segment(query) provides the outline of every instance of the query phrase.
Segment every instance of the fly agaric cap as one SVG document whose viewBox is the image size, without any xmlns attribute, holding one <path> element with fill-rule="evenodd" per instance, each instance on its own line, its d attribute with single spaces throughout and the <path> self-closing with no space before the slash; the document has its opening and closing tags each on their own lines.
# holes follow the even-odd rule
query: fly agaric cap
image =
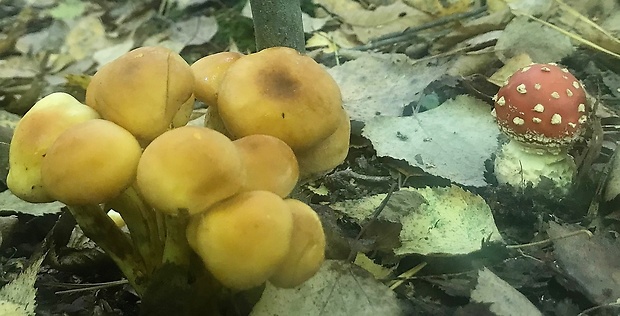
<svg viewBox="0 0 620 316">
<path fill-rule="evenodd" d="M 127 53 L 100 68 L 93 77 L 87 89 L 86 103 L 99 112 L 104 119 L 109 120 L 121 126 L 129 131 L 142 143 L 147 143 L 168 129 L 174 117 L 185 102 L 191 98 L 193 92 L 194 78 L 189 65 L 176 53 L 164 47 L 141 47 Z"/>
<path fill-rule="evenodd" d="M 280 139 L 267 135 L 257 134 L 243 137 L 233 142 L 237 148 L 244 166 L 246 180 L 241 191 L 265 190 L 275 193 L 281 197 L 285 197 L 292 191 L 296 184 L 299 177 L 299 169 L 295 155 L 290 147 Z"/>
<path fill-rule="evenodd" d="M 324 260 L 325 247 L 326 243 L 325 236 L 320 219 L 314 210 L 306 204 L 300 201 L 293 199 L 286 199 L 285 202 L 288 206 L 293 216 L 293 230 L 290 249 L 286 257 L 274 274 L 269 279 L 270 283 L 278 287 L 285 288 L 290 288 L 298 286 L 314 275 L 319 269 Z"/>
<path fill-rule="evenodd" d="M 241 159 L 234 144 L 225 136 L 213 130 L 204 127 L 190 126 L 184 126 L 164 133 L 151 142 L 145 149 L 138 165 L 137 178 L 137 185 L 145 200 L 157 210 L 168 214 L 175 215 L 182 209 L 191 214 L 200 213 L 213 204 L 237 193 L 245 180 L 243 174 Z"/>
<path fill-rule="evenodd" d="M 254 134 L 266 134 L 279 138 L 289 145 L 295 152 L 310 148 L 333 133 L 336 129 L 340 118 L 338 114 L 342 107 L 342 102 L 339 87 L 329 73 L 311 58 L 300 54 L 292 48 L 282 47 L 273 47 L 242 57 L 230 66 L 221 84 L 218 97 L 218 110 L 226 128 L 233 137 L 238 138 Z"/>
<path fill-rule="evenodd" d="M 194 92 L 197 99 L 203 102 L 209 106 L 217 106 L 217 101 L 218 91 L 224 76 L 229 67 L 243 55 L 237 52 L 222 52 L 203 57 L 192 64 L 191 67 L 195 80 Z"/>
<path fill-rule="evenodd" d="M 9 158 L 10 169 L 7 178 L 7 186 L 15 195 L 28 202 L 50 202 L 54 200 L 43 188 L 41 177 L 41 163 L 49 148 L 58 137 L 62 133 L 70 127 L 76 124 L 99 117 L 98 113 L 91 108 L 81 103 L 67 93 L 53 93 L 38 101 L 23 117 L 19 122 L 16 128 L 10 145 Z"/>
<path fill-rule="evenodd" d="M 309 149 L 302 151 L 296 153 L 299 165 L 301 179 L 306 179 L 321 175 L 333 169 L 344 161 L 348 153 L 349 147 L 351 127 L 349 118 L 346 112 L 342 108 L 340 115 L 340 120 L 337 129 L 328 137 Z"/>
<path fill-rule="evenodd" d="M 524 144 L 540 147 L 560 148 L 572 144 L 581 133 L 588 116 L 588 107 L 586 103 L 586 93 L 581 83 L 566 69 L 553 64 L 533 64 L 519 70 L 509 78 L 505 85 L 500 89 L 495 97 L 495 116 L 500 129 L 510 137 Z"/>
<path fill-rule="evenodd" d="M 276 270 L 289 252 L 293 227 L 293 217 L 288 205 L 276 194 L 266 191 L 252 191 L 240 193 L 213 206 L 205 212 L 190 219 L 190 223 L 186 232 L 189 244 L 202 259 L 207 269 L 225 286 L 232 289 L 243 290 L 258 286 L 265 282 Z"/>
<path fill-rule="evenodd" d="M 57 200 L 69 205 L 82 205 L 103 203 L 119 195 L 135 180 L 136 170 L 141 153 L 141 147 L 133 135 L 121 127 L 109 121 L 98 119 L 93 119 L 73 126 L 61 134 L 48 150 L 42 162 L 41 173 L 44 189 Z"/>
</svg>

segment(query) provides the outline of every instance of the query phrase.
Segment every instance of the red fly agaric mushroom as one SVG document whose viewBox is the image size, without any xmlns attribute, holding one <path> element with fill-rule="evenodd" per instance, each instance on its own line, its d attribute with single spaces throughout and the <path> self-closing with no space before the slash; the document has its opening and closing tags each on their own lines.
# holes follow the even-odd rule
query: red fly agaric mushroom
<svg viewBox="0 0 620 316">
<path fill-rule="evenodd" d="M 495 102 L 494 113 L 499 128 L 510 138 L 510 142 L 502 148 L 495 161 L 495 173 L 499 182 L 522 188 L 530 183 L 536 187 L 543 177 L 551 180 L 555 187 L 566 191 L 571 184 L 576 167 L 574 161 L 567 153 L 569 148 L 582 133 L 588 117 L 589 108 L 584 87 L 569 71 L 554 64 L 533 64 L 515 72 L 494 97 Z"/>
<path fill-rule="evenodd" d="M 50 202 L 54 200 L 44 189 L 41 177 L 41 163 L 51 145 L 68 128 L 79 123 L 99 117 L 98 113 L 91 108 L 81 103 L 67 93 L 53 93 L 38 101 L 24 116 L 17 125 L 10 145 L 9 158 L 10 169 L 7 178 L 7 186 L 15 195 L 28 202 Z"/>
<path fill-rule="evenodd" d="M 86 103 L 99 112 L 102 117 L 117 124 L 131 132 L 142 144 L 146 144 L 169 128 L 173 119 L 183 104 L 192 98 L 194 78 L 189 65 L 176 53 L 164 47 L 141 47 L 127 53 L 100 68 L 92 78 L 87 89 L 86 98 Z"/>
<path fill-rule="evenodd" d="M 251 191 L 240 193 L 216 204 L 204 212 L 191 218 L 186 232 L 188 243 L 201 258 L 207 268 L 222 284 L 231 289 L 242 290 L 258 286 L 265 282 L 270 276 L 274 274 L 289 252 L 293 227 L 293 217 L 288 205 L 276 194 L 266 191 Z"/>
<path fill-rule="evenodd" d="M 290 147 L 280 139 L 269 135 L 255 134 L 238 139 L 233 142 L 237 148 L 244 166 L 246 180 L 241 191 L 266 190 L 277 194 L 281 197 L 286 197 L 294 188 L 299 177 L 299 170 L 297 161 L 295 155 Z"/>
<path fill-rule="evenodd" d="M 296 153 L 310 148 L 329 136 L 337 129 L 342 105 L 340 89 L 328 72 L 311 58 L 303 55 L 291 48 L 283 47 L 272 47 L 240 58 L 229 67 L 219 89 L 217 110 L 227 130 L 235 139 L 254 134 L 266 134 L 279 138 L 289 145 Z"/>
<path fill-rule="evenodd" d="M 44 189 L 57 200 L 69 205 L 75 205 L 98 204 L 103 203 L 117 196 L 125 190 L 135 179 L 138 161 L 142 152 L 140 145 L 133 135 L 121 127 L 109 121 L 98 119 L 93 119 L 74 125 L 61 134 L 50 147 L 42 161 L 41 173 Z"/>
<path fill-rule="evenodd" d="M 151 142 L 145 149 L 138 165 L 137 176 L 137 186 L 147 203 L 159 211 L 175 216 L 179 211 L 184 210 L 191 214 L 199 213 L 215 203 L 236 194 L 240 189 L 245 180 L 241 159 L 235 146 L 227 137 L 218 132 L 204 127 L 190 126 L 183 126 L 164 133 Z"/>
</svg>

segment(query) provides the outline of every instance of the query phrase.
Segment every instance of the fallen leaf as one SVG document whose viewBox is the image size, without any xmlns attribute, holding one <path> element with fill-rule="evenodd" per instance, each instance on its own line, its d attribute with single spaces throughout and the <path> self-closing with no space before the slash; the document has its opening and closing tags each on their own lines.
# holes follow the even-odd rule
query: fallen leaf
<svg viewBox="0 0 620 316">
<path fill-rule="evenodd" d="M 386 286 L 374 278 L 371 274 L 356 266 L 342 261 L 328 260 L 322 266 L 317 274 L 297 288 L 289 289 L 280 289 L 268 284 L 259 301 L 254 307 L 250 315 L 255 316 L 290 315 L 348 315 L 365 316 L 386 315 L 393 316 L 406 314 L 401 307 L 395 293 Z"/>
<path fill-rule="evenodd" d="M 535 63 L 543 63 L 556 62 L 576 51 L 569 37 L 555 30 L 534 21 L 530 21 L 527 17 L 522 16 L 515 18 L 508 24 L 499 38 L 495 46 L 495 50 L 500 60 L 505 61 L 512 57 L 526 52 Z"/>
<path fill-rule="evenodd" d="M 6 191 L 0 193 L 0 210 L 9 211 L 14 211 L 18 213 L 31 215 L 36 216 L 42 216 L 48 214 L 52 214 L 59 213 L 64 205 L 60 202 L 44 203 L 32 203 L 26 202 L 20 199 L 8 190 L 4 190 Z"/>
<path fill-rule="evenodd" d="M 554 244 L 554 253 L 558 266 L 565 271 L 564 276 L 573 280 L 582 288 L 578 291 L 582 293 L 595 303 L 602 305 L 616 302 L 620 297 L 620 262 L 617 257 L 620 252 L 620 244 L 617 239 L 611 239 L 599 233 L 590 238 L 585 234 L 580 234 L 566 238 L 557 238 L 584 228 L 577 225 L 562 225 L 550 221 L 547 231 L 550 237 L 555 239 Z"/>
<path fill-rule="evenodd" d="M 494 315 L 499 316 L 518 316 L 522 315 L 535 316 L 542 314 L 526 297 L 509 284 L 497 276 L 486 268 L 482 268 L 478 274 L 477 285 L 470 295 L 473 302 L 488 304 L 488 310 Z"/>
<path fill-rule="evenodd" d="M 445 74 L 451 63 L 418 62 L 414 63 L 406 55 L 394 54 L 365 54 L 359 58 L 332 68 L 328 70 L 339 85 L 343 96 L 344 107 L 352 120 L 364 122 L 378 116 L 401 116 L 405 106 L 418 100 L 422 91 L 430 83 Z"/>
<path fill-rule="evenodd" d="M 445 102 L 437 108 L 408 117 L 376 117 L 366 122 L 362 135 L 370 140 L 378 156 L 404 160 L 412 166 L 418 167 L 431 174 L 445 178 L 462 185 L 480 187 L 487 185 L 484 175 L 486 170 L 485 163 L 497 149 L 497 139 L 499 131 L 490 112 L 490 107 L 485 103 L 470 96 L 462 95 Z"/>
</svg>

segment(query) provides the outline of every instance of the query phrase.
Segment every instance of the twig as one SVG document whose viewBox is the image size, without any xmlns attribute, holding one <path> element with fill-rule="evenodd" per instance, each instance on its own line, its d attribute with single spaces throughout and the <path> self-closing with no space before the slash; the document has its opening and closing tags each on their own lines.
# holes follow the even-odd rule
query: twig
<svg viewBox="0 0 620 316">
<path fill-rule="evenodd" d="M 56 291 L 55 294 L 67 294 L 86 291 L 91 291 L 96 290 L 128 284 L 129 283 L 127 279 L 120 280 L 107 282 L 96 283 L 84 284 L 72 284 L 68 286 L 74 286 L 80 288 L 76 288 L 67 290 Z"/>
<path fill-rule="evenodd" d="M 362 227 L 355 239 L 356 241 L 361 239 L 361 238 L 365 233 L 370 225 L 372 225 L 387 205 L 392 195 L 396 189 L 399 183 L 394 182 L 390 188 L 390 189 L 386 196 L 379 205 L 373 213 L 368 222 L 364 225 Z M 350 253 L 347 260 L 352 263 L 357 253 L 357 249 L 351 249 Z"/>
<path fill-rule="evenodd" d="M 401 32 L 396 32 L 387 34 L 370 41 L 369 43 L 352 48 L 352 49 L 364 51 L 376 49 L 387 46 L 406 41 L 414 37 L 418 32 L 452 22 L 458 20 L 464 19 L 475 16 L 487 10 L 486 2 L 479 7 L 467 12 L 460 13 L 447 16 L 434 20 L 428 23 L 407 29 Z"/>
<path fill-rule="evenodd" d="M 569 233 L 565 235 L 552 238 L 545 239 L 540 241 L 523 244 L 517 245 L 507 245 L 506 248 L 511 249 L 519 249 L 523 248 L 543 245 L 554 241 L 571 237 L 581 234 L 585 234 L 586 235 L 590 238 L 594 235 L 588 230 L 586 229 L 582 229 L 577 231 Z"/>
</svg>

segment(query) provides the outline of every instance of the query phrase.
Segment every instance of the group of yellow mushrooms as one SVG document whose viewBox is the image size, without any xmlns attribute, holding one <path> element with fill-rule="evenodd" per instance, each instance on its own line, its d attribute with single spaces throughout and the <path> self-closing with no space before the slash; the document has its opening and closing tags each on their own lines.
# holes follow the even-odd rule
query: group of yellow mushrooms
<svg viewBox="0 0 620 316">
<path fill-rule="evenodd" d="M 168 216 L 189 216 L 185 235 L 189 245 L 216 279 L 229 289 L 244 290 L 260 285 L 267 281 L 278 287 L 295 287 L 316 273 L 324 259 L 325 236 L 318 216 L 306 203 L 288 197 L 300 179 L 311 178 L 332 169 L 343 161 L 349 150 L 350 121 L 343 108 L 339 87 L 324 68 L 311 59 L 290 48 L 276 47 L 248 55 L 227 52 L 206 56 L 190 66 L 179 54 L 162 47 L 143 47 L 131 51 L 100 68 L 89 83 L 84 104 L 66 93 L 53 93 L 38 101 L 17 125 L 10 147 L 10 170 L 7 180 L 9 189 L 21 199 L 31 202 L 60 201 L 69 206 L 102 205 L 116 198 L 129 188 L 134 188 L 141 200 L 153 210 Z M 205 123 L 187 125 L 194 108 L 195 98 L 209 105 Z"/>
</svg>

